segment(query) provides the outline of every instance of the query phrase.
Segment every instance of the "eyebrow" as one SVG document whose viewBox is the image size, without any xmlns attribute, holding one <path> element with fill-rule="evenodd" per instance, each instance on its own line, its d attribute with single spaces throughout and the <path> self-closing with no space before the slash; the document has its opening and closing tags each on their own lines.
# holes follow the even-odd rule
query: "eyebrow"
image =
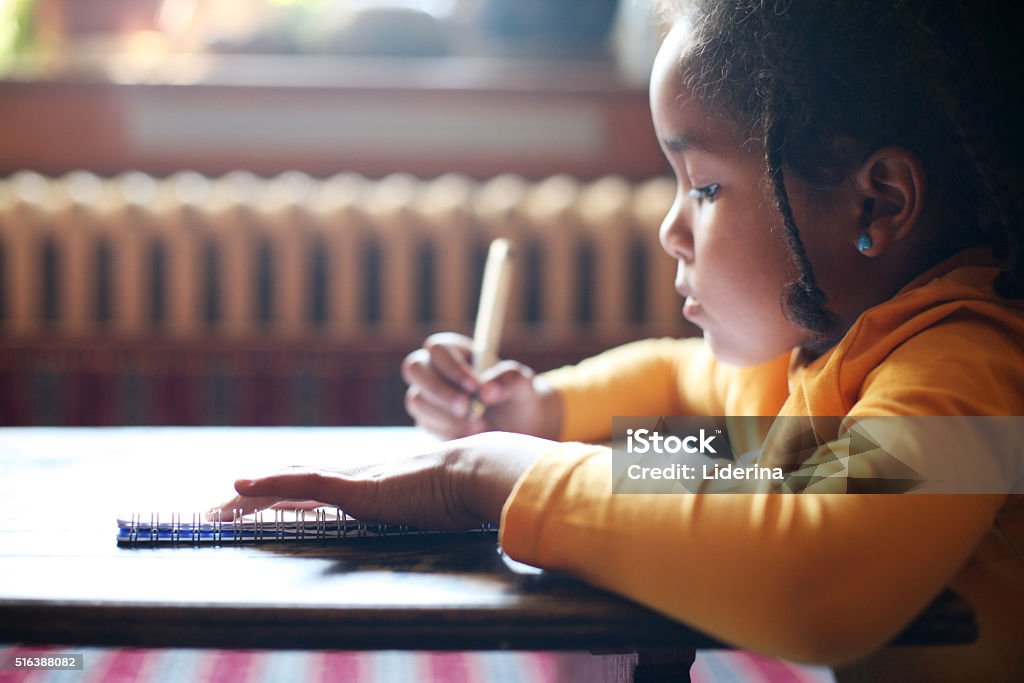
<svg viewBox="0 0 1024 683">
<path fill-rule="evenodd" d="M 691 132 L 685 132 L 679 135 L 667 138 L 663 138 L 663 144 L 669 150 L 676 153 L 686 152 L 692 150 L 709 151 L 713 151 L 713 147 L 707 141 Z"/>
</svg>

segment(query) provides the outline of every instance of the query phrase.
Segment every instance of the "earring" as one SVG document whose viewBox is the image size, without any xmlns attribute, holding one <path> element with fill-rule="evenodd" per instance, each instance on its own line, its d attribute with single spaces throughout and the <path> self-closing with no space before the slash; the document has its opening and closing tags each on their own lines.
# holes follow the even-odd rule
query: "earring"
<svg viewBox="0 0 1024 683">
<path fill-rule="evenodd" d="M 857 241 L 856 247 L 859 252 L 863 253 L 870 249 L 873 245 L 873 242 L 868 232 L 862 232 Z"/>
</svg>

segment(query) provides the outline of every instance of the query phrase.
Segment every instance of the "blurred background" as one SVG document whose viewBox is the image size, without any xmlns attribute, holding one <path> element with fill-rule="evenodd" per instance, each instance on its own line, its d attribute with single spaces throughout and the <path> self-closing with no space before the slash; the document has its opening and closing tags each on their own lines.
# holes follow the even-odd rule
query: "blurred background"
<svg viewBox="0 0 1024 683">
<path fill-rule="evenodd" d="M 484 255 L 491 238 L 508 235 L 520 252 L 504 354 L 545 370 L 633 338 L 687 334 L 672 285 L 674 263 L 660 252 L 655 233 L 674 192 L 650 124 L 646 79 L 662 31 L 647 0 L 0 0 L 0 425 L 237 424 L 406 424 L 398 362 L 433 330 L 471 331 Z"/>
</svg>

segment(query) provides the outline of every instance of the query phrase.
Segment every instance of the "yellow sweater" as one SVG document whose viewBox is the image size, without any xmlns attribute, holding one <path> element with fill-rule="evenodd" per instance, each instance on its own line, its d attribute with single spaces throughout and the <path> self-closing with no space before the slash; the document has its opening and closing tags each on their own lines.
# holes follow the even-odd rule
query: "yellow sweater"
<svg viewBox="0 0 1024 683">
<path fill-rule="evenodd" d="M 518 483 L 503 512 L 501 543 L 511 556 L 523 562 L 567 571 L 738 646 L 796 660 L 853 665 L 841 672 L 850 678 L 908 680 L 1024 680 L 1024 500 L 1007 495 L 793 495 L 773 494 L 611 495 L 611 450 L 578 442 L 563 444 L 534 464 Z M 1024 310 L 997 298 L 990 289 L 995 268 L 965 265 L 961 256 L 921 276 L 892 299 L 864 313 L 830 353 L 804 365 L 796 353 L 755 368 L 734 368 L 717 363 L 701 340 L 650 340 L 627 345 L 547 376 L 563 398 L 563 440 L 594 441 L 609 439 L 613 415 L 766 415 L 838 416 L 935 415 L 1024 416 Z M 883 648 L 947 584 L 973 604 L 982 629 L 979 641 L 967 647 Z M 1016 484 L 1024 480 L 1024 456 L 1019 449 L 1008 454 Z"/>
</svg>

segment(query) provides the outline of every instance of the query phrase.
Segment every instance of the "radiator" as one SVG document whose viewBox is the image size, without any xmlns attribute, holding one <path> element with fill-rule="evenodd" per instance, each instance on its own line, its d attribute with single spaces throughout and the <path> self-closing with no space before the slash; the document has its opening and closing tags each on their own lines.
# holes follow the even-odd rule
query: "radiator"
<svg viewBox="0 0 1024 683">
<path fill-rule="evenodd" d="M 665 177 L 635 184 L 615 176 L 584 183 L 562 175 L 535 182 L 511 175 L 478 181 L 454 174 L 426 180 L 399 174 L 376 180 L 348 173 L 320 180 L 293 171 L 267 180 L 242 171 L 211 179 L 188 171 L 161 179 L 135 172 L 108 179 L 78 171 L 56 179 L 23 171 L 0 181 L 0 335 L 8 340 L 46 338 L 278 338 L 370 339 L 397 335 L 411 338 L 427 329 L 471 330 L 487 242 L 498 235 L 511 238 L 519 255 L 507 328 L 509 339 L 540 335 L 555 339 L 579 334 L 624 337 L 680 333 L 680 302 L 672 287 L 674 265 L 658 246 L 657 228 L 673 197 L 674 183 Z"/>
</svg>

